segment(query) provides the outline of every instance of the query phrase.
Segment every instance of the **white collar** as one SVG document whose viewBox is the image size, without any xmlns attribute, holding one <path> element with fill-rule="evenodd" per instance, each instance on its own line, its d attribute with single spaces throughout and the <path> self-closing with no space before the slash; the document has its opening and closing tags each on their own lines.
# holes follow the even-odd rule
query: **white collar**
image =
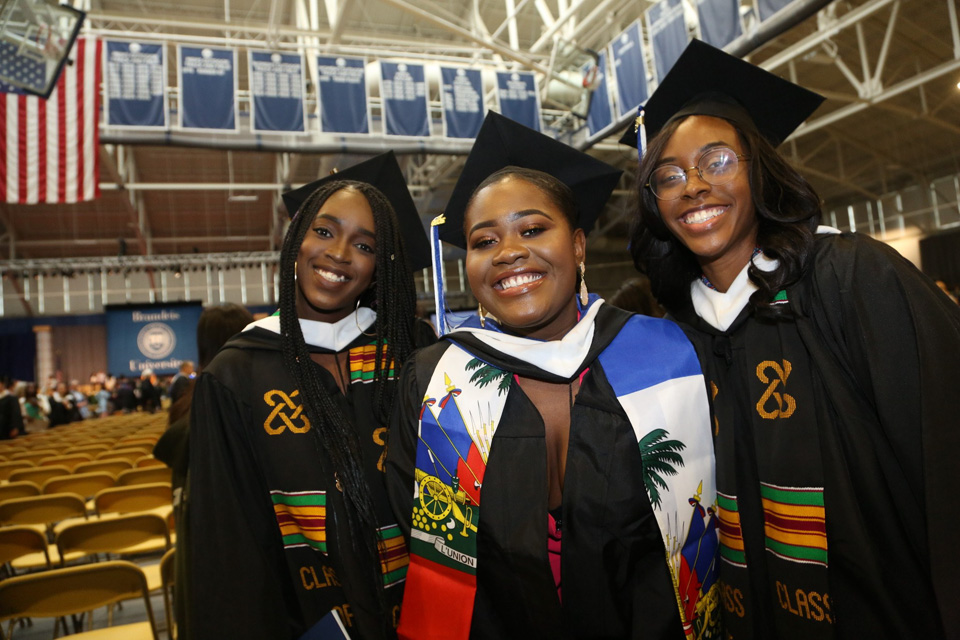
<svg viewBox="0 0 960 640">
<path fill-rule="evenodd" d="M 575 375 L 586 357 L 592 344 L 595 328 L 594 321 L 599 308 L 605 302 L 601 299 L 597 299 L 589 307 L 575 326 L 560 340 L 542 341 L 475 327 L 459 327 L 450 333 L 470 333 L 492 348 L 505 354 L 524 361 L 552 374 L 567 378 Z"/>
<path fill-rule="evenodd" d="M 748 277 L 749 262 L 737 276 L 726 292 L 720 292 L 707 286 L 698 277 L 690 285 L 691 300 L 696 314 L 712 326 L 722 331 L 727 330 L 740 314 L 749 301 L 750 297 L 758 288 Z M 777 260 L 768 258 L 761 253 L 752 258 L 753 263 L 761 270 L 769 272 L 774 270 L 780 265 Z M 839 229 L 822 225 L 817 228 L 816 234 L 840 234 Z"/>
<path fill-rule="evenodd" d="M 364 332 L 373 325 L 376 319 L 376 312 L 366 307 L 361 307 L 336 323 L 331 323 L 315 321 L 299 318 L 300 327 L 305 341 L 308 345 L 324 348 L 336 352 L 341 351 L 355 340 Z M 272 315 L 250 323 L 243 331 L 247 331 L 255 328 L 260 328 L 280 335 L 280 315 Z"/>
</svg>

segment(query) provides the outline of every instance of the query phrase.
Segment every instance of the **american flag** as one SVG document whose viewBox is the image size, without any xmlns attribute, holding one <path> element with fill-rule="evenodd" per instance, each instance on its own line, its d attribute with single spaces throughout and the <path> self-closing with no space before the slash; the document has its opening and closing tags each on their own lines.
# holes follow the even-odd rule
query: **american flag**
<svg viewBox="0 0 960 640">
<path fill-rule="evenodd" d="M 56 86 L 48 99 L 14 93 L 0 93 L 0 201 L 23 204 L 50 203 L 71 203 L 93 199 L 99 196 L 98 124 L 100 104 L 101 64 L 101 41 L 91 38 L 77 38 L 69 57 L 73 64 L 65 64 Z"/>
</svg>

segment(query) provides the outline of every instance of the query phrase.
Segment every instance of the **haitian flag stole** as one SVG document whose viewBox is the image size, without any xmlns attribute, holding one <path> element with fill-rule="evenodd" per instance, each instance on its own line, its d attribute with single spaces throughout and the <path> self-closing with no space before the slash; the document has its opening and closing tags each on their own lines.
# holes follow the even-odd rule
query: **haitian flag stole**
<svg viewBox="0 0 960 640">
<path fill-rule="evenodd" d="M 721 638 L 719 601 L 720 587 L 717 583 L 719 545 L 715 477 L 715 462 L 705 381 L 695 351 L 681 330 L 674 323 L 634 315 L 598 357 L 604 372 L 635 431 L 643 464 L 643 481 L 662 535 L 668 563 L 686 638 Z"/>
<path fill-rule="evenodd" d="M 484 373 L 492 369 L 453 343 L 441 357 L 428 384 L 420 414 L 410 546 L 410 560 L 398 635 L 402 638 L 449 640 L 469 638 L 476 588 L 477 542 L 481 486 L 492 440 L 506 402 L 508 388 L 482 389 L 492 381 Z M 472 399 L 465 412 L 456 399 L 462 394 Z M 507 386 L 513 376 L 494 370 L 504 374 Z M 437 606 L 438 598 L 442 598 L 443 606 Z"/>
</svg>

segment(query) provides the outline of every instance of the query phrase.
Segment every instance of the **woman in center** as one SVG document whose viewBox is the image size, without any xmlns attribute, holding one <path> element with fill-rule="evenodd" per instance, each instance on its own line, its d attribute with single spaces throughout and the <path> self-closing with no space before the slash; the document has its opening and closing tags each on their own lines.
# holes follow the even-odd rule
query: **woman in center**
<svg viewBox="0 0 960 640">
<path fill-rule="evenodd" d="M 584 277 L 587 234 L 618 180 L 621 171 L 491 112 L 483 126 L 448 205 L 440 236 L 467 250 L 467 270 L 473 295 L 481 302 L 478 316 L 444 335 L 438 344 L 423 350 L 404 368 L 391 428 L 387 460 L 388 491 L 411 553 L 399 634 L 406 638 L 678 638 L 703 628 L 709 638 L 718 591 L 715 587 L 716 522 L 713 460 L 705 386 L 694 351 L 680 330 L 667 321 L 628 314 L 589 294 Z"/>
</svg>

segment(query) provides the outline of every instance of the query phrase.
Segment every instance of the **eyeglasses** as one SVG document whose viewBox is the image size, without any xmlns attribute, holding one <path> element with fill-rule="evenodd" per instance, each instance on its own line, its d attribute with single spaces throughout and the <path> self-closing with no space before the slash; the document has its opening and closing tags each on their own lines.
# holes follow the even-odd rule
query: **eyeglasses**
<svg viewBox="0 0 960 640">
<path fill-rule="evenodd" d="M 658 199 L 667 200 L 674 200 L 680 198 L 687 184 L 689 171 L 696 169 L 700 179 L 711 185 L 716 186 L 728 183 L 737 175 L 740 165 L 739 161 L 749 159 L 746 155 L 738 154 L 732 149 L 724 147 L 718 147 L 710 150 L 703 154 L 698 161 L 697 165 L 685 169 L 675 164 L 667 164 L 657 167 L 652 173 L 649 181 L 646 185 Z"/>
</svg>

